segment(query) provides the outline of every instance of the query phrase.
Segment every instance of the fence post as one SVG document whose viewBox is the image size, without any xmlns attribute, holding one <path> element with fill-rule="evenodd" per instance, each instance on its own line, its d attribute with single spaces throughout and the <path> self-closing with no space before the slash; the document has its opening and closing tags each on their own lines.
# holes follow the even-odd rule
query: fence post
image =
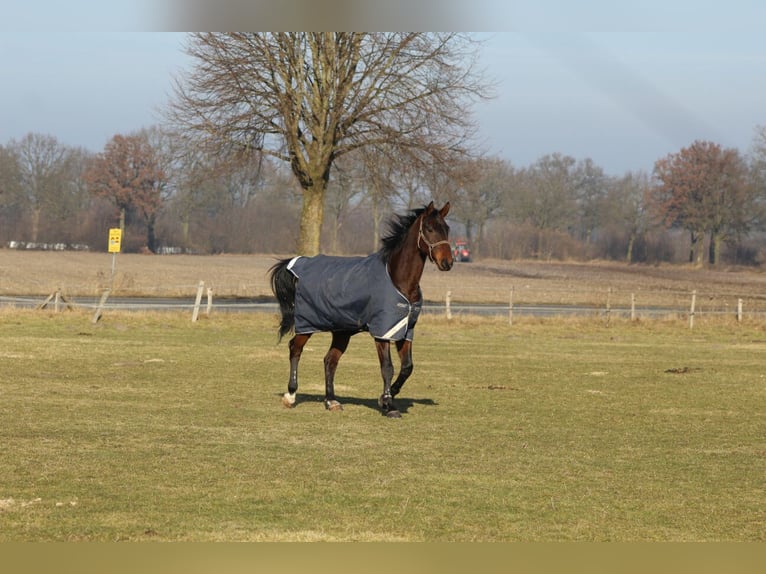
<svg viewBox="0 0 766 574">
<path fill-rule="evenodd" d="M 743 309 L 743 300 L 742 298 L 738 298 L 737 305 L 737 321 L 738 323 L 742 321 Z"/>
<path fill-rule="evenodd" d="M 192 318 L 192 322 L 196 322 L 198 318 L 200 304 L 204 287 L 204 281 L 200 280 L 197 291 L 194 307 Z"/>
<path fill-rule="evenodd" d="M 630 314 L 631 322 L 634 322 L 636 319 L 635 302 L 636 300 L 635 293 L 631 293 L 631 310 Z"/>
<path fill-rule="evenodd" d="M 206 316 L 209 316 L 211 312 L 212 306 L 212 288 L 208 287 L 207 290 L 207 298 L 206 313 L 205 311 Z"/>
<path fill-rule="evenodd" d="M 102 313 L 103 308 L 110 294 L 110 289 L 105 289 L 101 296 L 100 300 L 97 307 L 91 322 L 95 324 L 100 320 Z"/>
<path fill-rule="evenodd" d="M 692 329 L 694 325 L 694 320 L 696 301 L 696 296 L 697 292 L 695 288 L 692 292 L 691 304 L 689 316 L 689 328 Z"/>
<path fill-rule="evenodd" d="M 511 286 L 509 298 L 509 325 L 512 326 L 513 322 L 514 294 L 514 288 L 515 287 Z"/>
<path fill-rule="evenodd" d="M 608 327 L 610 323 L 611 305 L 611 297 L 612 289 L 610 286 L 607 291 L 606 306 L 606 312 L 605 310 L 606 318 L 606 324 Z"/>
<path fill-rule="evenodd" d="M 451 297 L 452 293 L 448 290 L 446 293 L 445 303 L 446 307 L 446 317 L 449 321 L 450 320 L 452 319 L 451 308 Z"/>
</svg>

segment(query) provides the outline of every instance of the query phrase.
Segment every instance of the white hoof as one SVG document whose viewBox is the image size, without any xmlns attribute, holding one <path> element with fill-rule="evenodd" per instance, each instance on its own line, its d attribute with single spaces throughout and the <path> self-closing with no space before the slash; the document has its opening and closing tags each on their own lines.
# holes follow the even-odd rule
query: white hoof
<svg viewBox="0 0 766 574">
<path fill-rule="evenodd" d="M 283 405 L 287 408 L 292 408 L 294 405 L 296 401 L 296 395 L 288 392 L 283 395 L 282 400 Z"/>
</svg>

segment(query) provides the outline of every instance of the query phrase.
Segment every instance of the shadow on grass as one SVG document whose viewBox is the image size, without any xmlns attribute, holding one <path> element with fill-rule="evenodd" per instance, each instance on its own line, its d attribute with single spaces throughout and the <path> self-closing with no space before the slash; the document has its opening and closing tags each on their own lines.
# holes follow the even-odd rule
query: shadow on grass
<svg viewBox="0 0 766 574">
<path fill-rule="evenodd" d="M 416 399 L 404 397 L 396 397 L 395 402 L 398 411 L 403 414 L 407 413 L 410 408 L 415 405 L 435 406 L 439 404 L 430 398 Z M 344 406 L 349 405 L 362 406 L 380 412 L 377 398 L 368 398 L 346 397 L 336 395 L 336 399 Z M 324 399 L 324 394 L 297 393 L 296 398 L 296 408 L 303 403 L 323 403 Z M 283 395 L 277 394 L 281 397 Z"/>
</svg>

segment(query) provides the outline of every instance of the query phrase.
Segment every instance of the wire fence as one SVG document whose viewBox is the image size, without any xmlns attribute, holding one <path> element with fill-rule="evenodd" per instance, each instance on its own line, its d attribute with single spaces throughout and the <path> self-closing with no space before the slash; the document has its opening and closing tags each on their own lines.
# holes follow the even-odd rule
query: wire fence
<svg viewBox="0 0 766 574">
<path fill-rule="evenodd" d="M 752 293 L 742 297 L 733 292 L 716 292 L 701 290 L 639 290 L 630 292 L 609 287 L 601 289 L 583 289 L 574 287 L 537 289 L 510 285 L 504 295 L 497 287 L 483 289 L 472 286 L 469 294 L 449 289 L 424 302 L 423 314 L 442 315 L 449 319 L 468 316 L 483 316 L 506 317 L 510 325 L 518 317 L 594 317 L 609 321 L 617 318 L 635 320 L 643 319 L 674 318 L 687 321 L 692 328 L 696 319 L 711 317 L 729 317 L 738 323 L 747 320 L 766 321 L 766 294 Z M 0 296 L 0 307 L 51 309 L 57 312 L 77 308 L 94 312 L 93 321 L 97 322 L 103 314 L 112 311 L 178 311 L 191 313 L 193 322 L 202 314 L 208 315 L 214 312 L 279 312 L 274 298 L 257 289 L 253 297 L 215 297 L 215 290 L 200 280 L 194 296 L 172 297 L 113 297 L 110 290 L 105 290 L 97 297 L 68 297 L 60 289 L 46 297 L 28 296 Z M 188 286 L 176 286 L 189 292 Z M 248 291 L 238 284 L 239 291 Z"/>
</svg>

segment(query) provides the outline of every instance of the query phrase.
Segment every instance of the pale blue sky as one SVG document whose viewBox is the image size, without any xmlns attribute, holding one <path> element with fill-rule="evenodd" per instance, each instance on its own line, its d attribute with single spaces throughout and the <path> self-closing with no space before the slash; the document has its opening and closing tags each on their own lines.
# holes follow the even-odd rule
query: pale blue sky
<svg viewBox="0 0 766 574">
<path fill-rule="evenodd" d="M 731 0 L 712 9 L 701 0 L 668 1 L 650 0 L 623 8 L 613 1 L 572 2 L 565 0 L 539 0 L 535 2 L 478 2 L 445 4 L 454 8 L 441 29 L 465 28 L 503 31 L 479 33 L 485 41 L 479 64 L 498 82 L 496 99 L 478 104 L 474 109 L 487 150 L 520 168 L 549 153 L 563 153 L 579 159 L 590 158 L 613 176 L 640 169 L 651 171 L 654 161 L 702 138 L 747 152 L 756 126 L 766 124 L 766 36 L 762 28 L 766 15 L 765 1 Z M 3 8 L 5 24 L 0 34 L 0 145 L 31 132 L 55 135 L 61 142 L 99 151 L 115 133 L 127 133 L 160 121 L 159 110 L 171 93 L 171 76 L 190 64 L 182 50 L 184 34 L 168 32 L 178 27 L 204 29 L 205 16 L 189 22 L 172 10 L 158 15 L 156 2 L 96 2 L 81 0 L 73 4 L 49 0 L 30 1 Z M 428 16 L 418 16 L 414 22 L 409 28 L 430 29 Z M 363 23 L 373 10 L 357 14 Z"/>
</svg>

